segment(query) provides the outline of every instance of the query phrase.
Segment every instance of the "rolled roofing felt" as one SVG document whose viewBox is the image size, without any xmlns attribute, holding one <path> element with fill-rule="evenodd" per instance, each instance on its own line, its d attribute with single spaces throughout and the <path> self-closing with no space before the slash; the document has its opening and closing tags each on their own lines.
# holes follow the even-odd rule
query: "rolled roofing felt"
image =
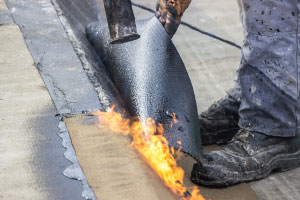
<svg viewBox="0 0 300 200">
<path fill-rule="evenodd" d="M 138 31 L 141 37 L 137 40 L 121 44 L 109 44 L 110 38 L 109 31 L 106 24 L 94 23 L 90 24 L 86 29 L 86 35 L 95 48 L 107 68 L 129 111 L 132 116 L 137 116 L 143 122 L 149 117 L 164 125 L 165 131 L 164 135 L 168 141 L 169 145 L 186 153 L 192 156 L 197 160 L 201 160 L 202 150 L 200 131 L 196 102 L 192 84 L 182 60 L 166 31 L 157 19 L 154 17 L 148 19 L 136 21 Z M 178 122 L 174 124 L 173 119 L 174 113 Z"/>
</svg>

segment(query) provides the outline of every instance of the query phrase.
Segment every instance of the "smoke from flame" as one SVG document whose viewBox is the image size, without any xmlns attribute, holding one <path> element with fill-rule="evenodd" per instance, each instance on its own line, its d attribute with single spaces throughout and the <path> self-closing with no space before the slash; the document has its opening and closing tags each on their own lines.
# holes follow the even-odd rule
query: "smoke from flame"
<svg viewBox="0 0 300 200">
<path fill-rule="evenodd" d="M 147 162 L 151 167 L 159 176 L 164 182 L 166 186 L 172 190 L 176 194 L 180 196 L 182 200 L 204 200 L 203 196 L 199 192 L 198 188 L 195 186 L 189 196 L 188 193 L 187 188 L 183 187 L 184 170 L 177 166 L 176 160 L 174 157 L 175 152 L 174 148 L 170 148 L 166 139 L 163 135 L 164 131 L 163 125 L 159 123 L 157 124 L 154 120 L 150 118 L 144 123 L 142 123 L 136 119 L 137 120 L 132 120 L 124 118 L 121 113 L 115 112 L 113 107 L 106 112 L 98 111 L 94 113 L 98 117 L 99 121 L 98 125 L 99 127 L 108 126 L 112 131 L 117 133 L 121 133 L 125 135 L 130 135 L 132 138 L 132 144 Z M 178 123 L 174 113 L 173 113 L 173 119 L 174 123 Z M 182 142 L 178 141 L 179 145 Z"/>
</svg>

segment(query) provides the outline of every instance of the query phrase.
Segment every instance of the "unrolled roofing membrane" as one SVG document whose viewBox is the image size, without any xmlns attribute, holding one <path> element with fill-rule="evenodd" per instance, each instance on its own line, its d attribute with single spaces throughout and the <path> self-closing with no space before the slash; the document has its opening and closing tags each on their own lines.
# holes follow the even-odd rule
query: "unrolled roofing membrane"
<svg viewBox="0 0 300 200">
<path fill-rule="evenodd" d="M 99 23 L 92 23 L 86 29 L 87 36 L 96 49 L 111 75 L 113 80 L 121 95 L 129 111 L 132 116 L 138 116 L 141 121 L 145 121 L 150 117 L 156 121 L 163 124 L 165 129 L 165 135 L 170 145 L 187 153 L 199 160 L 201 159 L 201 141 L 200 136 L 196 102 L 191 82 L 183 62 L 180 56 L 167 33 L 157 19 L 154 17 L 147 19 L 137 21 L 137 28 L 141 38 L 134 41 L 121 44 L 109 44 L 110 39 L 107 25 Z M 175 115 L 178 122 L 174 123 L 172 115 Z"/>
</svg>

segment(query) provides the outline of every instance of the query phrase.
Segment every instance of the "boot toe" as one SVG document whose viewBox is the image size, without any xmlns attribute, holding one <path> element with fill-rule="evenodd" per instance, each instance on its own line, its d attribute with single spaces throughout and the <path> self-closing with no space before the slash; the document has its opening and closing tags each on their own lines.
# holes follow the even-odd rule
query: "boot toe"
<svg viewBox="0 0 300 200">
<path fill-rule="evenodd" d="M 222 154 L 224 152 L 218 151 L 220 152 L 216 152 L 204 154 L 202 163 L 200 163 L 194 164 L 191 176 L 192 183 L 193 182 L 197 184 L 209 186 L 222 187 L 231 185 L 236 184 L 239 180 L 237 176 L 240 174 L 240 168 L 236 166 L 238 165 L 233 164 L 236 162 L 230 160 L 226 160 L 224 156 L 218 154 Z"/>
</svg>

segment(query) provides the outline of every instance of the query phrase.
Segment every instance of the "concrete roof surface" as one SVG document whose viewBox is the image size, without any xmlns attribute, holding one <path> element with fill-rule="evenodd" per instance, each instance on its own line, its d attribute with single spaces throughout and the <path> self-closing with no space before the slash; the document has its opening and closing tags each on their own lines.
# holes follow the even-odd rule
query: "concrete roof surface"
<svg viewBox="0 0 300 200">
<path fill-rule="evenodd" d="M 74 142 L 75 151 L 80 145 L 80 140 L 85 139 L 90 142 L 100 141 L 101 137 L 97 133 L 95 124 L 91 125 L 90 117 L 77 114 L 105 108 L 118 97 L 114 90 L 109 95 L 106 91 L 113 88 L 112 84 L 98 59 L 87 40 L 84 33 L 85 26 L 92 21 L 105 21 L 105 14 L 103 8 L 102 0 L 0 0 L 0 145 L 0 199 L 70 199 L 74 200 L 83 199 L 82 195 L 94 199 L 101 196 L 101 188 L 94 189 L 95 195 L 91 189 L 96 185 L 91 185 L 93 173 L 101 173 L 95 165 L 106 164 L 96 159 L 94 165 L 86 165 L 90 156 L 100 156 L 94 153 L 86 146 L 81 146 L 76 158 L 72 143 Z M 193 85 L 199 113 L 217 100 L 225 95 L 227 90 L 232 87 L 236 71 L 239 66 L 241 51 L 237 48 L 181 25 L 173 40 L 185 64 Z M 238 6 L 235 0 L 194 0 L 182 20 L 203 30 L 241 45 L 243 40 L 242 26 L 240 22 Z M 229 189 L 227 199 L 238 190 L 250 192 L 245 198 L 240 195 L 235 196 L 246 200 L 257 195 L 260 200 L 292 200 L 300 198 L 300 168 L 288 172 L 273 174 L 266 179 L 248 184 L 243 184 L 237 188 Z M 156 180 L 149 178 L 150 171 L 133 155 L 129 158 L 125 158 L 143 167 L 138 172 L 146 177 L 140 184 L 150 181 L 153 187 L 148 188 L 134 184 L 139 190 L 144 189 L 148 191 L 155 189 Z M 134 12 L 137 19 L 154 16 L 149 12 L 134 6 Z M 156 0 L 136 0 L 135 2 L 154 9 Z M 218 199 L 225 198 L 224 193 L 217 191 L 202 190 Z M 98 140 L 92 141 L 84 135 L 85 131 Z M 61 121 L 60 116 L 69 113 L 71 117 Z M 94 183 L 106 186 L 103 182 L 93 179 Z M 163 199 L 174 197 L 166 192 Z M 96 152 L 102 147 L 91 146 Z M 111 152 L 109 148 L 100 155 Z M 166 190 L 160 188 L 157 194 Z M 132 177 L 131 182 L 139 177 Z M 78 181 L 72 179 L 81 179 L 82 183 Z M 109 181 L 109 177 L 105 176 L 106 180 Z"/>
</svg>

